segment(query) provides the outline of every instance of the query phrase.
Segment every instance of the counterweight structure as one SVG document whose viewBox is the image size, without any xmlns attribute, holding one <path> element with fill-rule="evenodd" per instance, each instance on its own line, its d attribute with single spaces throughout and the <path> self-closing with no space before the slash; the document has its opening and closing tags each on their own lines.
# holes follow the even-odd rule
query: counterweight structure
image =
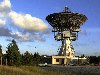
<svg viewBox="0 0 100 75">
<path fill-rule="evenodd" d="M 51 14 L 46 17 L 46 19 L 48 22 L 53 28 L 52 32 L 54 32 L 54 36 L 55 40 L 60 41 L 62 41 L 62 46 L 60 48 L 59 55 L 61 56 L 65 56 L 66 58 L 66 60 L 70 60 L 74 58 L 75 56 L 74 52 L 75 53 L 72 43 L 71 45 L 72 41 L 75 41 L 78 37 L 78 33 L 80 30 L 80 26 L 84 24 L 83 23 L 87 20 L 87 17 L 85 15 L 78 13 L 71 12 L 68 7 L 65 7 L 64 11 L 63 12 L 55 13 Z M 67 61 L 66 62 L 67 64 Z"/>
</svg>

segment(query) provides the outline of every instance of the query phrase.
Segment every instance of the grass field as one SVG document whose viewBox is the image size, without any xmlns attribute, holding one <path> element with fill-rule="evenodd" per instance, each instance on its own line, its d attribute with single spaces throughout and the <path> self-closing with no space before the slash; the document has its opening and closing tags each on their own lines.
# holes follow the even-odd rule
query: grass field
<svg viewBox="0 0 100 75">
<path fill-rule="evenodd" d="M 66 67 L 61 67 L 63 68 L 59 67 L 58 68 L 56 67 L 57 68 L 51 67 L 44 67 L 30 66 L 22 66 L 18 67 L 10 66 L 0 66 L 0 75 L 100 75 L 98 74 L 94 74 L 86 72 L 87 73 L 81 74 L 83 73 L 75 74 L 76 73 L 71 71 L 69 72 L 68 73 L 68 68 L 67 66 L 67 70 L 64 71 L 63 69 L 66 69 Z M 71 69 L 70 66 L 69 68 Z M 72 68 L 74 68 L 73 66 Z M 60 70 L 57 70 L 58 69 Z M 80 70 L 81 70 L 81 69 L 80 68 Z"/>
<path fill-rule="evenodd" d="M 67 74 L 60 72 L 46 71 L 40 68 L 41 67 L 31 66 L 22 66 L 18 67 L 4 66 L 0 66 L 0 75 L 74 75 L 76 74 L 66 73 Z"/>
</svg>

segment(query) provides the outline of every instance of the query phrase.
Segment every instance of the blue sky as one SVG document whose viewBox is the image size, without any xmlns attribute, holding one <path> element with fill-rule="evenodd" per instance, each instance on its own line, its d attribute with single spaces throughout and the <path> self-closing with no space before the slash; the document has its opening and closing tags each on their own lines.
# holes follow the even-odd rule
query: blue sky
<svg viewBox="0 0 100 75">
<path fill-rule="evenodd" d="M 10 40 L 14 39 L 16 40 L 19 47 L 21 53 L 25 52 L 26 50 L 32 53 L 37 52 L 41 53 L 39 54 L 43 54 L 52 55 L 57 54 L 57 50 L 61 44 L 61 42 L 59 42 L 54 39 L 53 34 L 51 31 L 52 27 L 49 25 L 45 19 L 47 15 L 57 12 L 61 12 L 63 11 L 65 6 L 67 6 L 69 7 L 71 11 L 81 13 L 87 16 L 88 18 L 88 19 L 85 24 L 81 27 L 81 32 L 79 32 L 79 35 L 78 40 L 72 42 L 76 52 L 76 54 L 81 54 L 96 55 L 100 55 L 100 46 L 99 48 L 100 42 L 100 22 L 100 17 L 99 15 L 100 11 L 99 6 L 100 8 L 100 0 L 62 0 L 0 0 L 0 2 L 5 2 L 0 4 L 0 8 L 1 8 L 0 12 L 1 16 L 0 17 L 1 21 L 0 30 L 0 43 L 3 47 L 3 52 L 7 51 L 6 50 L 7 45 L 10 43 Z M 21 22 L 24 18 L 24 22 L 26 23 Z M 19 18 L 17 19 L 16 20 L 16 15 Z M 33 23 L 32 26 L 30 26 L 31 24 L 29 23 Z M 34 26 L 38 25 L 37 27 L 37 28 Z M 26 19 L 27 17 L 28 19 L 28 20 Z M 36 22 L 36 23 L 33 22 L 37 21 Z M 22 20 L 19 20 L 20 19 Z M 38 24 L 37 23 L 38 21 Z"/>
</svg>

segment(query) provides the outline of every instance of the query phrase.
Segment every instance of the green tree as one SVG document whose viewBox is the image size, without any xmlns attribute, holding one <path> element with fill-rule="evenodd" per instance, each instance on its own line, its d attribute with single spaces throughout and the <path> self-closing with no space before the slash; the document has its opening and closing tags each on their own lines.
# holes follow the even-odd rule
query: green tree
<svg viewBox="0 0 100 75">
<path fill-rule="evenodd" d="M 0 62 L 1 60 L 0 64 L 2 65 L 2 54 L 3 56 L 2 51 L 2 46 L 0 44 Z"/>
<path fill-rule="evenodd" d="M 0 57 L 2 57 L 2 46 L 0 44 Z"/>
<path fill-rule="evenodd" d="M 33 65 L 33 55 L 31 54 L 27 51 L 26 51 L 23 56 L 23 64 L 26 65 Z"/>
<path fill-rule="evenodd" d="M 7 53 L 7 57 L 8 65 L 16 65 L 16 66 L 20 65 L 20 54 L 18 46 L 15 40 L 11 40 L 13 41 L 9 44 L 8 45 L 7 49 L 9 49 L 5 52 Z"/>
<path fill-rule="evenodd" d="M 34 54 L 33 61 L 35 65 L 40 64 L 38 63 L 42 63 L 42 61 L 41 57 L 37 51 L 37 53 L 35 52 Z"/>
<path fill-rule="evenodd" d="M 81 58 L 84 58 L 86 56 L 83 54 L 82 53 Z"/>
<path fill-rule="evenodd" d="M 20 64 L 23 65 L 24 65 L 24 54 L 21 54 L 20 57 Z"/>
</svg>

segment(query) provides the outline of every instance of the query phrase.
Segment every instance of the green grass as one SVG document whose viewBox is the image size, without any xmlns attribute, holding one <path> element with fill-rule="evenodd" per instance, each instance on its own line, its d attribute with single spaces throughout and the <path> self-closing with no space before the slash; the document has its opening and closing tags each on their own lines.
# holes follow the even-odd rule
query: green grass
<svg viewBox="0 0 100 75">
<path fill-rule="evenodd" d="M 41 67 L 31 66 L 23 66 L 17 67 L 13 67 L 9 66 L 11 67 L 7 66 L 0 66 L 0 75 L 73 75 L 75 74 L 68 73 L 64 74 L 66 73 L 58 72 L 46 71 L 40 68 Z"/>
<path fill-rule="evenodd" d="M 0 75 L 96 75 L 94 74 L 89 73 L 79 74 L 69 73 L 58 71 L 60 72 L 56 71 L 58 72 L 52 71 L 48 71 L 39 67 L 35 66 L 22 66 L 18 67 L 12 66 L 0 66 Z M 49 68 L 48 66 L 47 68 Z"/>
<path fill-rule="evenodd" d="M 26 71 L 20 68 L 14 67 L 4 66 L 0 66 L 0 75 L 32 75 L 32 73 L 28 71 Z"/>
</svg>

